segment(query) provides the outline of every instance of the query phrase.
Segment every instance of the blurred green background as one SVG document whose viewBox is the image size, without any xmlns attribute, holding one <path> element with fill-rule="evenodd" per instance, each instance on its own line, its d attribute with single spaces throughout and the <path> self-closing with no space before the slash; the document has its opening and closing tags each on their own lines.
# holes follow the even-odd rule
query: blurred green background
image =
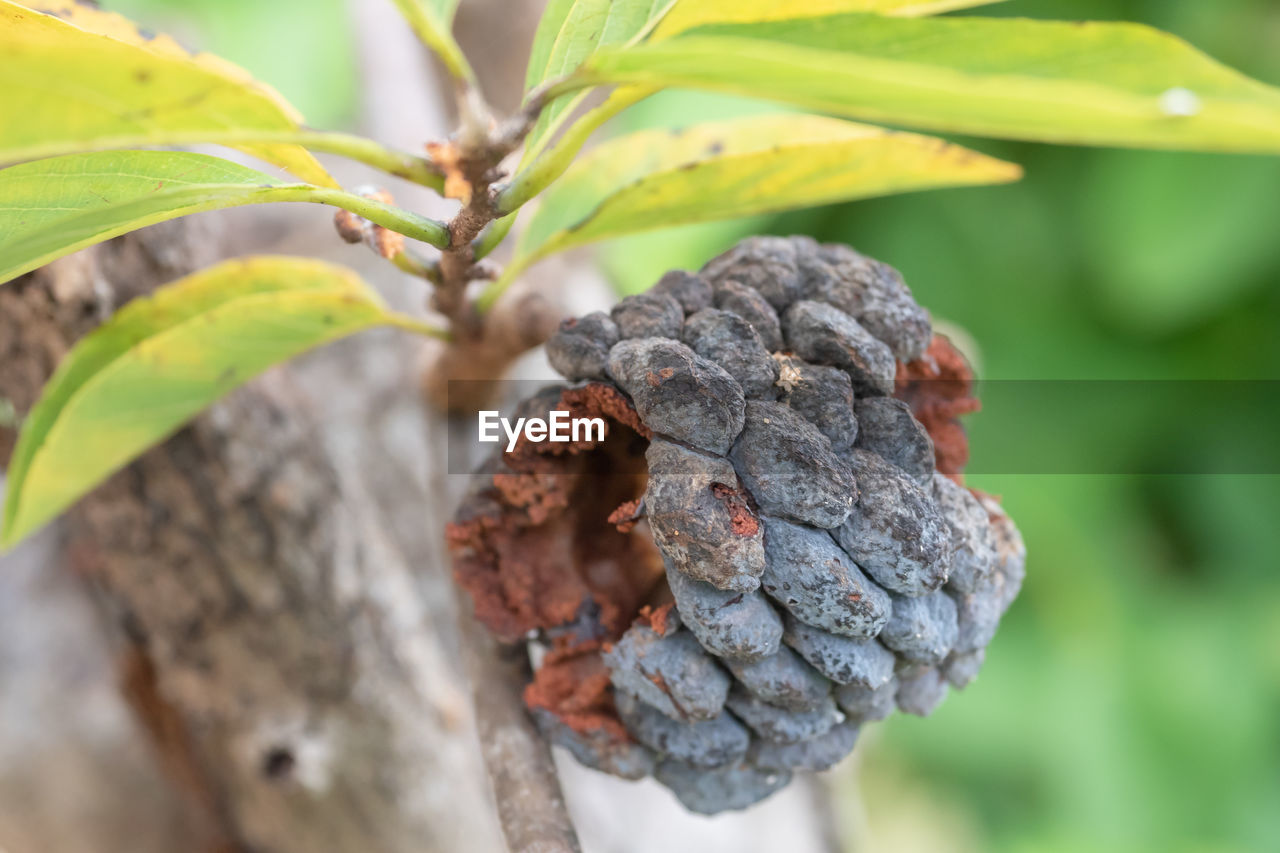
<svg viewBox="0 0 1280 853">
<path fill-rule="evenodd" d="M 867 733 L 856 777 L 874 849 L 1005 851 L 1280 851 L 1280 476 L 1008 476 L 972 476 L 971 484 L 1002 496 L 1030 544 L 1029 577 L 973 688 L 953 696 L 928 721 L 899 716 Z M 746 233 L 804 233 L 848 243 L 897 267 L 936 318 L 968 330 L 984 377 L 1014 379 L 1280 379 L 1280 159 L 1079 149 L 966 140 L 967 144 L 1026 165 L 1027 179 L 1011 187 L 935 192 L 732 223 L 665 231 L 608 244 L 600 257 L 622 292 L 645 288 L 670 266 L 696 267 Z M 317 126 L 342 126 L 356 115 L 357 81 L 345 3 L 338 0 L 116 0 L 108 5 L 238 61 L 282 90 Z M 1137 20 L 1167 29 L 1256 78 L 1280 85 L 1280 2 L 1266 0 L 1012 0 L 982 14 Z M 1089 413 L 1071 452 L 1111 452 L 1120 440 L 1137 451 L 1167 439 L 1166 423 L 1185 415 L 1155 400 L 1140 418 L 1117 425 L 1105 405 Z M 971 422 L 976 462 L 1007 450 L 1058 452 L 1041 440 L 1054 426 L 1021 418 L 1016 425 L 978 414 Z M 676 124 L 766 107 L 673 93 L 644 104 L 621 125 Z"/>
</svg>

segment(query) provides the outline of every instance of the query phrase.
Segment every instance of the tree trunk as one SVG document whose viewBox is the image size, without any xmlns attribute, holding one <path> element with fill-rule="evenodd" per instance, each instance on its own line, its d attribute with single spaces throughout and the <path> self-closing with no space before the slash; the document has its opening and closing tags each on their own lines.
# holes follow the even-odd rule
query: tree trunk
<svg viewBox="0 0 1280 853">
<path fill-rule="evenodd" d="M 124 640 L 128 695 L 164 755 L 166 768 L 216 832 L 202 832 L 238 849 L 261 851 L 500 850 L 475 753 L 470 707 L 460 679 L 446 657 L 413 573 L 391 542 L 364 486 L 329 452 L 286 370 L 277 370 L 237 392 L 94 492 L 74 509 L 66 522 L 69 564 L 89 585 L 108 622 Z M 53 265 L 0 290 L 6 357 L 6 368 L 0 392 L 23 413 L 60 350 L 114 306 L 203 262 L 200 247 L 209 241 L 185 222 L 154 229 Z"/>
</svg>

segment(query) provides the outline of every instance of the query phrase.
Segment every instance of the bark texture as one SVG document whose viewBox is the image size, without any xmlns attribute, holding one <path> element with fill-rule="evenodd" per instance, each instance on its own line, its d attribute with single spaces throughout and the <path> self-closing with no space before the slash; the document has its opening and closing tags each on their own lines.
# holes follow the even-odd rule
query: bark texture
<svg viewBox="0 0 1280 853">
<path fill-rule="evenodd" d="M 359 510 L 364 500 L 340 476 L 296 419 L 279 383 L 261 383 L 232 396 L 190 428 L 110 482 L 72 516 L 73 550 L 80 568 L 115 604 L 154 668 L 158 695 L 187 723 L 192 759 L 208 782 L 208 798 L 250 850 L 454 850 L 461 844 L 466 788 L 457 772 L 469 708 L 427 631 L 410 572 L 375 522 Z"/>
<path fill-rule="evenodd" d="M 116 853 L 171 853 L 176 850 L 206 851 L 214 847 L 207 823 L 202 830 L 198 813 L 189 812 L 156 763 L 155 754 L 118 689 L 114 666 L 121 653 L 116 644 L 103 643 L 104 631 L 82 585 L 71 573 L 59 570 L 58 538 L 51 533 L 34 538 L 0 560 L 0 848 L 10 853 Z"/>
<path fill-rule="evenodd" d="M 192 835 L 231 849 L 262 851 L 492 850 L 498 845 L 473 748 L 469 703 L 432 627 L 415 575 L 391 541 L 360 481 L 330 453 L 286 371 L 275 371 L 236 393 L 83 500 L 66 520 L 67 560 L 86 581 L 109 626 L 123 637 L 126 693 L 159 747 L 166 769 L 213 830 Z M 201 250 L 213 240 L 182 221 L 62 261 L 0 290 L 5 370 L 0 391 L 19 413 L 27 411 L 42 380 L 70 342 L 125 300 L 208 261 Z"/>
</svg>

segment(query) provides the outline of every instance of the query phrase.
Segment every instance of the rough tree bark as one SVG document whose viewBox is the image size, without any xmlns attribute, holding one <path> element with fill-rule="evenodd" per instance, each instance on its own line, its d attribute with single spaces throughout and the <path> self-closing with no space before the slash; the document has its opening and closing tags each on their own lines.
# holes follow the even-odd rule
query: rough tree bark
<svg viewBox="0 0 1280 853">
<path fill-rule="evenodd" d="M 128 850 L 132 853 L 171 853 L 176 850 L 209 848 L 208 840 L 157 767 L 153 752 L 121 696 L 112 664 L 120 649 L 106 646 L 98 619 L 81 583 L 68 572 L 56 570 L 59 559 L 56 535 L 36 536 L 0 561 L 0 848 L 10 853 L 103 853 Z"/>
<path fill-rule="evenodd" d="M 109 483 L 72 515 L 73 547 L 80 570 L 103 591 L 155 673 L 154 697 L 186 724 L 192 775 L 205 784 L 208 800 L 248 849 L 277 851 L 454 850 L 479 831 L 467 825 L 484 798 L 460 753 L 470 708 L 423 619 L 412 576 L 376 521 L 360 508 L 369 502 L 331 463 L 302 419 L 279 375 L 229 397 L 205 417 Z"/>
<path fill-rule="evenodd" d="M 57 523 L 0 560 L 0 698 L 0 842 L 12 853 L 49 849 L 77 853 L 105 850 L 163 851 L 213 847 L 219 833 L 206 813 L 185 803 L 159 771 L 154 752 L 119 689 L 120 664 L 128 658 L 119 632 L 105 631 L 83 584 L 66 569 L 61 546 L 64 528 Z M 40 387 L 74 339 L 90 329 L 110 310 L 110 299 L 131 297 L 173 259 L 169 245 L 160 242 L 144 253 L 136 242 L 123 241 L 75 256 L 0 289 L 0 405 L 16 414 L 28 410 Z M 180 249 L 190 263 L 199 263 L 211 245 L 203 228 L 187 227 L 194 244 Z M 16 433 L 13 422 L 0 424 L 0 469 L 11 452 Z M 129 272 L 110 293 L 100 278 L 107 268 Z"/>
<path fill-rule="evenodd" d="M 90 583 L 101 609 L 125 638 L 128 695 L 159 745 L 167 767 L 216 831 L 200 833 L 238 850 L 295 851 L 499 849 L 479 771 L 472 756 L 469 702 L 426 617 L 414 575 L 390 541 L 359 481 L 328 453 L 285 371 L 276 371 L 235 394 L 82 501 L 67 519 L 70 563 Z M 177 222 L 53 265 L 0 290 L 7 365 L 24 367 L 6 372 L 0 392 L 24 412 L 58 351 L 114 306 L 200 262 L 194 247 L 208 244 Z"/>
</svg>

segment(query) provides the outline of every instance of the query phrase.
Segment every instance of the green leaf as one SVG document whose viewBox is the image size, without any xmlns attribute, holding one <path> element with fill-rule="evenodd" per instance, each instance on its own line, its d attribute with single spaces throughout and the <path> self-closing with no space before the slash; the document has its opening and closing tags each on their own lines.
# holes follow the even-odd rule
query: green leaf
<svg viewBox="0 0 1280 853">
<path fill-rule="evenodd" d="M 395 4 L 410 24 L 421 41 L 437 54 L 451 74 L 464 80 L 473 80 L 474 76 L 461 50 L 452 34 L 452 26 L 459 0 L 394 0 Z"/>
<path fill-rule="evenodd" d="M 933 138 L 896 132 L 813 115 L 764 115 L 699 125 L 682 131 L 649 130 L 606 141 L 579 160 L 548 191 L 524 233 L 507 277 L 537 259 L 578 244 L 644 230 L 930 188 L 1008 182 L 1021 176 L 1019 167 Z"/>
<path fill-rule="evenodd" d="M 802 3 L 786 3 L 773 0 L 680 0 L 654 29 L 652 40 L 658 40 L 698 26 L 715 23 L 733 23 L 771 21 L 828 16 L 847 13 L 870 13 L 907 17 L 932 15 L 1000 2 L 1005 0 L 808 0 Z"/>
<path fill-rule="evenodd" d="M 544 82 L 572 71 L 595 50 L 604 46 L 626 43 L 645 30 L 647 25 L 662 14 L 675 0 L 550 0 L 537 28 L 526 74 L 526 89 L 532 89 Z"/>
<path fill-rule="evenodd" d="M 551 0 L 539 22 L 526 75 L 526 89 L 531 90 L 544 83 L 572 72 L 597 50 L 608 46 L 628 44 L 647 33 L 652 24 L 661 18 L 676 0 Z M 526 163 L 583 99 L 584 95 L 553 100 L 544 107 L 526 141 Z"/>
<path fill-rule="evenodd" d="M 846 116 L 961 133 L 1065 143 L 1204 150 L 1280 152 L 1280 90 L 1253 80 L 1214 61 L 1176 38 L 1144 26 L 1114 23 L 1068 23 L 1010 19 L 950 18 L 904 18 L 848 14 L 809 19 L 700 27 L 665 40 L 598 52 L 561 91 L 609 82 L 701 88 L 779 100 Z"/>
<path fill-rule="evenodd" d="M 203 154 L 165 151 L 112 151 L 70 155 L 21 164 L 0 170 L 0 282 L 7 281 L 65 254 L 139 228 L 195 212 L 248 204 L 290 201 L 307 201 L 345 207 L 385 226 L 438 246 L 448 244 L 445 226 L 380 203 L 337 190 L 298 183 L 287 183 L 227 160 Z"/>
<path fill-rule="evenodd" d="M 654 11 L 638 35 L 656 41 L 694 27 L 711 23 L 778 20 L 824 16 L 846 12 L 869 12 L 905 16 L 935 14 L 956 9 L 999 2 L 1004 0 L 815 0 L 801 4 L 779 3 L 774 0 L 685 0 Z M 652 89 L 625 86 L 615 89 L 603 103 L 585 112 L 565 132 L 551 149 L 545 145 L 587 95 L 581 92 L 573 101 L 554 102 L 552 109 L 558 114 L 555 123 L 548 119 L 548 127 L 536 127 L 521 164 L 521 169 L 499 201 L 503 210 L 514 210 L 539 193 L 562 174 L 590 135 L 604 123 L 625 109 L 651 95 Z M 536 85 L 534 69 L 546 69 L 550 40 L 536 47 L 530 66 L 530 86 Z M 554 17 L 549 13 L 543 23 L 549 30 L 558 25 L 568 4 L 553 5 Z"/>
<path fill-rule="evenodd" d="M 21 4 L 0 0 L 0 88 L 0 164 L 90 149 L 119 148 L 187 142 L 203 133 L 214 135 L 229 132 L 276 134 L 297 131 L 302 119 L 277 93 L 252 79 L 244 70 L 209 54 L 189 55 L 169 37 L 146 37 L 122 17 L 78 3 L 56 2 Z M 333 187 L 337 185 L 309 152 L 296 144 L 237 144 L 243 150 L 283 168 L 312 183 Z M 27 6 L 47 8 L 63 17 L 34 11 Z"/>
<path fill-rule="evenodd" d="M 169 435 L 209 404 L 265 369 L 313 347 L 376 325 L 414 326 L 414 322 L 387 311 L 378 298 L 352 271 L 322 262 L 284 257 L 257 257 L 228 262 L 180 280 L 124 307 L 104 325 L 80 341 L 63 360 L 27 419 L 9 465 L 0 548 L 11 546 L 58 514 L 111 473 Z"/>
</svg>

